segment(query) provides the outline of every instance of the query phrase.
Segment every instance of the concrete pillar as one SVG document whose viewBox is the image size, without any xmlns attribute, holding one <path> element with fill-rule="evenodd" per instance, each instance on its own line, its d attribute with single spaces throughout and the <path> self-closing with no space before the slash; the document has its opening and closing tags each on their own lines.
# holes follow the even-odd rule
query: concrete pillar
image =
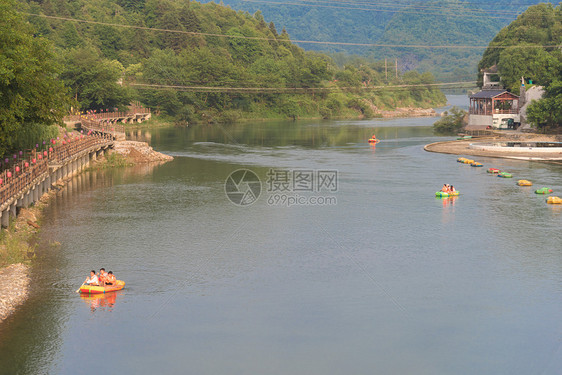
<svg viewBox="0 0 562 375">
<path fill-rule="evenodd" d="M 41 185 L 39 183 L 34 189 L 34 202 L 37 202 L 39 200 L 40 196 L 41 188 L 40 189 Z"/>
<path fill-rule="evenodd" d="M 7 209 L 0 213 L 1 217 L 1 221 L 0 223 L 2 228 L 8 228 L 9 224 L 9 216 L 10 214 L 9 209 Z"/>
<path fill-rule="evenodd" d="M 10 206 L 9 213 L 11 217 L 16 217 L 17 215 L 17 202 Z M 19 200 L 18 201 L 19 203 Z"/>
</svg>

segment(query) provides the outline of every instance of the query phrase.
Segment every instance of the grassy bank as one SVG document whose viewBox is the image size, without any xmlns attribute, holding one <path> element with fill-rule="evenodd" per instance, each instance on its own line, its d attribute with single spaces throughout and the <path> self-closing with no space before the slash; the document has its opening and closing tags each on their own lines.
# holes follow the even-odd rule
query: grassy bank
<svg viewBox="0 0 562 375">
<path fill-rule="evenodd" d="M 103 157 L 99 159 L 91 166 L 85 169 L 87 171 L 100 170 L 112 168 L 120 168 L 133 166 L 134 162 L 130 159 L 122 155 L 115 152 L 109 152 L 108 155 Z"/>
<path fill-rule="evenodd" d="M 32 243 L 33 236 L 39 231 L 41 214 L 43 210 L 47 205 L 51 197 L 54 192 L 49 192 L 42 197 L 38 202 L 28 208 L 22 208 L 17 218 L 11 220 L 9 227 L 0 231 L 0 268 L 13 264 L 20 263 L 29 263 L 35 256 L 35 244 Z"/>
</svg>

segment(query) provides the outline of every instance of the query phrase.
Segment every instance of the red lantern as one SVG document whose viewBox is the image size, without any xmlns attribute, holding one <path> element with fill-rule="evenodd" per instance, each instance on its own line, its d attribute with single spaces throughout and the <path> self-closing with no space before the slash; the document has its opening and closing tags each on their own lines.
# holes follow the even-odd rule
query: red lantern
<svg viewBox="0 0 562 375">
<path fill-rule="evenodd" d="M 48 152 L 46 151 L 43 152 L 44 156 L 48 156 Z M 53 148 L 49 148 L 50 150 Z"/>
<path fill-rule="evenodd" d="M 26 161 L 24 164 L 25 168 L 28 168 L 29 167 L 29 163 Z"/>
<path fill-rule="evenodd" d="M 37 161 L 35 158 L 32 158 L 32 162 L 34 165 Z"/>
<path fill-rule="evenodd" d="M 20 167 L 18 166 L 16 166 L 15 169 L 16 172 L 19 172 L 20 171 Z"/>
<path fill-rule="evenodd" d="M 51 147 L 49 147 L 49 152 L 53 152 L 53 148 Z"/>
<path fill-rule="evenodd" d="M 42 154 L 39 154 L 38 157 L 39 160 L 43 159 L 42 158 Z"/>
<path fill-rule="evenodd" d="M 12 176 L 12 175 L 11 171 L 7 171 L 7 175 L 6 173 L 7 178 L 11 178 Z"/>
<path fill-rule="evenodd" d="M 63 145 L 67 144 L 66 143 L 63 139 L 62 144 Z"/>
<path fill-rule="evenodd" d="M 0 185 L 2 185 L 3 181 L 2 177 L 1 179 L 0 177 Z"/>
</svg>

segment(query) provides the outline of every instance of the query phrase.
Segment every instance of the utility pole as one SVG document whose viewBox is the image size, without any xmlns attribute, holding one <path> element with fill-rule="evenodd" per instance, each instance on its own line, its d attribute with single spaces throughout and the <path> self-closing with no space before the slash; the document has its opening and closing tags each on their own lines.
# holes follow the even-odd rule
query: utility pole
<svg viewBox="0 0 562 375">
<path fill-rule="evenodd" d="M 388 80 L 388 75 L 387 62 L 387 58 L 385 58 L 385 75 L 387 82 Z"/>
<path fill-rule="evenodd" d="M 397 62 L 397 58 L 395 58 L 395 77 L 398 78 L 398 69 Z"/>
</svg>

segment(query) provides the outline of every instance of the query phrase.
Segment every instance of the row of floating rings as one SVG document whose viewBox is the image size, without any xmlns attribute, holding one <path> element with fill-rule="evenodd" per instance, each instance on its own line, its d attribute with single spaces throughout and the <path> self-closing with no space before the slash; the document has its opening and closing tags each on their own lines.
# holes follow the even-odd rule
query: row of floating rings
<svg viewBox="0 0 562 375">
<path fill-rule="evenodd" d="M 489 173 L 495 174 L 499 177 L 506 178 L 513 178 L 512 174 L 507 172 L 503 172 L 496 168 L 490 168 L 486 171 Z M 471 165 L 473 167 L 482 167 L 483 165 L 471 159 L 461 157 L 457 159 L 457 162 Z M 545 201 L 549 204 L 562 204 L 562 198 L 555 196 L 551 196 Z M 549 194 L 554 191 L 548 187 L 544 187 L 539 189 L 535 190 L 535 194 Z M 518 180 L 517 185 L 520 186 L 531 186 L 534 184 L 528 180 Z"/>
</svg>

